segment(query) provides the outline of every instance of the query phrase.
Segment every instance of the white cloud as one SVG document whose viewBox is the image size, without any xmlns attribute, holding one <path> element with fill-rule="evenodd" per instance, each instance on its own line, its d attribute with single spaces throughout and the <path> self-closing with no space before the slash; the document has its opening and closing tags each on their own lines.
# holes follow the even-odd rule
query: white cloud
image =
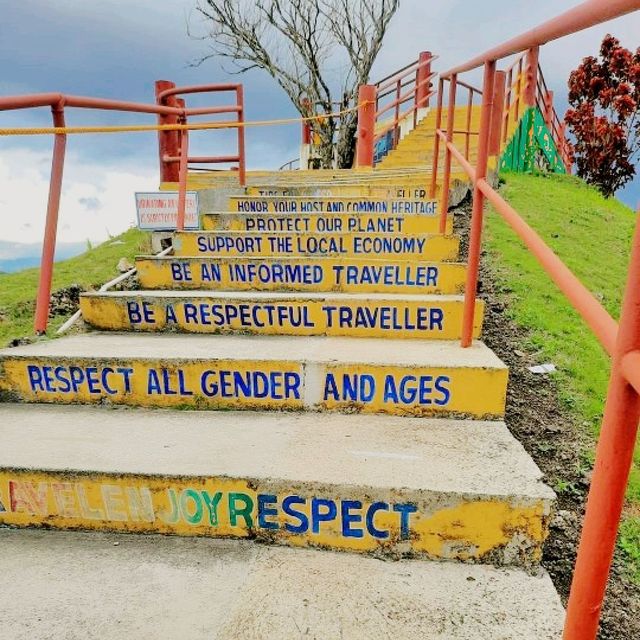
<svg viewBox="0 0 640 640">
<path fill-rule="evenodd" d="M 134 191 L 157 190 L 157 169 L 135 171 L 106 166 L 98 161 L 94 163 L 81 162 L 75 155 L 67 155 L 58 225 L 58 242 L 75 242 L 89 240 L 98 242 L 127 229 L 135 223 Z M 4 151 L 0 157 L 0 218 L 2 222 L 2 239 L 10 241 L 25 243 L 40 242 L 43 236 L 48 196 L 51 155 L 47 153 L 24 149 L 10 149 Z"/>
</svg>

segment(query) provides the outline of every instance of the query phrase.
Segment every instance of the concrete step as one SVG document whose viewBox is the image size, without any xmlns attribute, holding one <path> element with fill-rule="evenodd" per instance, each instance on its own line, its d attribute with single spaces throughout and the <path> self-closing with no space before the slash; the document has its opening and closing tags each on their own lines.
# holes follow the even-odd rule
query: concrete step
<svg viewBox="0 0 640 640">
<path fill-rule="evenodd" d="M 437 215 L 403 214 L 356 214 L 334 213 L 287 214 L 269 213 L 240 213 L 217 212 L 202 214 L 201 219 L 203 230 L 247 231 L 289 231 L 317 233 L 393 233 L 416 234 L 439 234 L 439 219 Z M 448 216 L 445 233 L 452 234 L 453 216 Z"/>
<path fill-rule="evenodd" d="M 471 348 L 462 349 L 457 342 L 333 337 L 231 336 L 112 333 L 87 333 L 0 350 L 0 399 L 35 402 L 124 404 L 129 405 L 195 407 L 213 409 L 251 409 L 328 410 L 405 415 L 450 415 L 498 418 L 504 414 L 508 369 L 491 350 L 477 340 Z"/>
<path fill-rule="evenodd" d="M 433 216 L 437 214 L 437 201 L 420 199 L 411 200 L 378 198 L 318 197 L 294 197 L 290 196 L 262 197 L 250 196 L 252 197 L 229 197 L 229 210 L 247 213 L 308 213 L 393 214 L 397 215 L 414 214 Z"/>
<path fill-rule="evenodd" d="M 167 533 L 188 536 L 251 538 L 260 542 L 376 554 L 382 557 L 412 557 L 507 565 L 531 566 L 539 561 L 555 496 L 542 480 L 540 471 L 502 422 L 406 419 L 377 416 L 346 416 L 297 413 L 179 412 L 24 406 L 3 407 L 0 455 L 0 495 L 4 497 L 0 523 L 16 526 Z"/>
<path fill-rule="evenodd" d="M 395 185 L 399 183 L 409 183 L 422 180 L 422 184 L 427 184 L 429 169 L 406 168 L 399 170 L 394 169 L 366 168 L 359 169 L 329 170 L 261 171 L 247 171 L 246 178 L 248 186 L 257 185 L 278 185 L 305 184 L 320 185 L 331 184 L 360 185 L 364 184 L 385 185 Z M 205 190 L 238 189 L 238 176 L 230 172 L 203 172 L 191 171 L 188 175 L 187 185 L 189 189 Z M 161 184 L 162 189 L 177 190 L 177 183 L 165 182 Z"/>
<path fill-rule="evenodd" d="M 540 570 L 533 575 L 520 569 L 500 569 L 487 566 L 405 560 L 390 562 L 325 551 L 265 547 L 237 541 L 29 530 L 0 530 L 0 556 L 4 580 L 11 585 L 11 598 L 0 599 L 0 615 L 7 638 L 14 640 L 68 640 L 146 638 L 152 628 L 154 640 L 222 640 L 318 637 L 327 640 L 369 640 L 373 638 L 420 638 L 426 640 L 465 640 L 487 638 L 506 640 L 555 640 L 561 636 L 563 610 L 548 574 Z"/>
<path fill-rule="evenodd" d="M 271 335 L 336 336 L 457 340 L 461 336 L 463 296 L 355 294 L 229 292 L 111 291 L 81 294 L 80 305 L 84 320 L 96 329 L 128 331 L 180 331 L 194 333 L 245 333 Z M 483 301 L 477 300 L 474 336 L 479 336 L 483 317 Z"/>
<path fill-rule="evenodd" d="M 322 258 L 257 258 L 206 256 L 196 257 L 165 257 L 143 256 L 135 259 L 139 281 L 143 289 L 190 289 L 328 292 L 361 293 L 386 293 L 457 294 L 464 290 L 466 275 L 466 264 L 446 262 L 441 263 L 412 260 L 379 260 L 375 257 L 365 258 L 326 257 Z"/>
<path fill-rule="evenodd" d="M 215 255 L 224 256 L 285 256 L 289 257 L 304 256 L 314 257 L 331 256 L 342 256 L 361 257 L 368 254 L 381 258 L 413 257 L 424 260 L 439 261 L 455 260 L 458 256 L 459 237 L 428 234 L 386 233 L 319 233 L 292 230 L 287 232 L 257 231 L 217 231 L 176 233 L 173 238 L 174 255 L 181 256 Z M 276 221 L 265 219 L 265 226 Z"/>
<path fill-rule="evenodd" d="M 334 185 L 330 184 L 320 185 L 311 184 L 301 185 L 271 185 L 267 184 L 247 186 L 247 196 L 262 197 L 274 197 L 290 196 L 311 198 L 322 197 L 331 198 L 344 197 L 352 199 L 360 198 L 407 199 L 417 199 L 428 200 L 428 194 L 424 180 L 417 180 L 412 183 L 406 183 L 399 185 L 355 184 L 357 183 Z"/>
</svg>

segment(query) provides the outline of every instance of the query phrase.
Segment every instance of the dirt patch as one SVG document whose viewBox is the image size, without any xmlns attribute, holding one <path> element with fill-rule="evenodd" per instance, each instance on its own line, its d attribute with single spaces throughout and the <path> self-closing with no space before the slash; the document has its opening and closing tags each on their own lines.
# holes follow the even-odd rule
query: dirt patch
<svg viewBox="0 0 640 640">
<path fill-rule="evenodd" d="M 49 319 L 62 315 L 71 315 L 78 309 L 80 295 L 84 290 L 79 284 L 73 284 L 67 287 L 57 290 L 52 293 L 50 298 Z"/>
<path fill-rule="evenodd" d="M 526 350 L 527 332 L 515 324 L 507 315 L 508 294 L 503 292 L 492 269 L 487 255 L 483 251 L 479 282 L 479 297 L 485 300 L 486 308 L 482 340 L 509 366 L 510 376 L 507 395 L 506 422 L 511 432 L 523 445 L 545 475 L 545 480 L 558 494 L 557 511 L 551 523 L 551 532 L 544 549 L 543 564 L 549 573 L 565 605 L 568 596 L 591 471 L 582 453 L 593 444 L 575 419 L 561 404 L 552 375 L 531 373 L 526 367 L 541 363 L 536 360 L 536 354 Z M 632 582 L 625 573 L 624 564 L 617 551 L 609 581 L 598 638 L 602 640 L 627 640 L 640 637 L 640 587 Z M 468 197 L 455 212 L 455 232 L 461 235 L 461 255 L 467 256 L 470 203 Z"/>
<path fill-rule="evenodd" d="M 101 285 L 96 285 L 88 287 L 84 287 L 78 284 L 73 284 L 69 286 L 52 292 L 50 299 L 49 318 L 71 315 L 77 311 L 79 306 L 80 295 L 86 291 L 97 291 Z M 109 291 L 123 291 L 136 290 L 140 289 L 137 274 L 133 274 L 124 280 L 111 287 Z"/>
</svg>

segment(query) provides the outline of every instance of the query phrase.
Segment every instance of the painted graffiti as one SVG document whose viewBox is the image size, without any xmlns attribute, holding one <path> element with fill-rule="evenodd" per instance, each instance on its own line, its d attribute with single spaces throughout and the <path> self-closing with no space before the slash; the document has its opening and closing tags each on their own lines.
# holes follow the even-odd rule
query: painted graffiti
<svg viewBox="0 0 640 640">
<path fill-rule="evenodd" d="M 150 487 L 141 482 L 134 484 L 105 482 L 33 481 L 8 479 L 9 509 L 5 513 L 22 514 L 44 518 L 60 518 L 92 522 L 131 523 L 157 523 L 171 527 L 198 527 L 211 530 L 214 536 L 217 529 L 224 534 L 242 535 L 254 530 L 283 531 L 288 534 L 319 536 L 329 534 L 345 538 L 363 538 L 367 536 L 380 540 L 387 540 L 392 532 L 399 534 L 400 539 L 409 539 L 412 516 L 418 509 L 411 503 L 378 501 L 368 504 L 362 500 L 309 496 L 294 494 L 257 493 L 250 490 L 228 490 L 213 480 L 208 481 L 206 489 L 198 485 Z"/>
</svg>

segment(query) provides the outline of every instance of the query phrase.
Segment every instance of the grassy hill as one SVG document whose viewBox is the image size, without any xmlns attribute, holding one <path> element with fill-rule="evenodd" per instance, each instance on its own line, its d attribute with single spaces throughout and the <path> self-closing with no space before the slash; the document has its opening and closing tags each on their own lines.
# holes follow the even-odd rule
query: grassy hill
<svg viewBox="0 0 640 640">
<path fill-rule="evenodd" d="M 492 211 L 487 216 L 486 245 L 492 257 L 490 264 L 498 283 L 509 299 L 507 312 L 518 325 L 526 329 L 529 336 L 528 348 L 536 353 L 540 363 L 550 362 L 559 367 L 555 377 L 561 399 L 580 425 L 596 436 L 600 426 L 610 369 L 610 361 L 597 340 L 514 233 L 498 214 Z M 505 174 L 501 193 L 600 301 L 614 317 L 618 318 L 625 281 L 631 240 L 636 217 L 630 209 L 615 199 L 604 199 L 598 191 L 572 176 Z M 636 579 L 640 581 L 640 444 L 637 443 L 627 495 L 628 505 L 620 542 L 631 560 Z M 592 460 L 593 449 L 584 454 Z"/>
<path fill-rule="evenodd" d="M 76 284 L 84 288 L 97 288 L 109 280 L 119 275 L 116 266 L 121 257 L 127 257 L 131 262 L 136 254 L 148 253 L 150 249 L 148 234 L 135 229 L 131 229 L 126 232 L 73 258 L 58 262 L 54 266 L 53 291 Z M 13 339 L 33 335 L 33 321 L 39 269 L 32 268 L 9 274 L 0 274 L 0 345 L 4 346 Z M 67 314 L 51 319 L 49 327 L 49 335 L 67 319 Z"/>
</svg>

